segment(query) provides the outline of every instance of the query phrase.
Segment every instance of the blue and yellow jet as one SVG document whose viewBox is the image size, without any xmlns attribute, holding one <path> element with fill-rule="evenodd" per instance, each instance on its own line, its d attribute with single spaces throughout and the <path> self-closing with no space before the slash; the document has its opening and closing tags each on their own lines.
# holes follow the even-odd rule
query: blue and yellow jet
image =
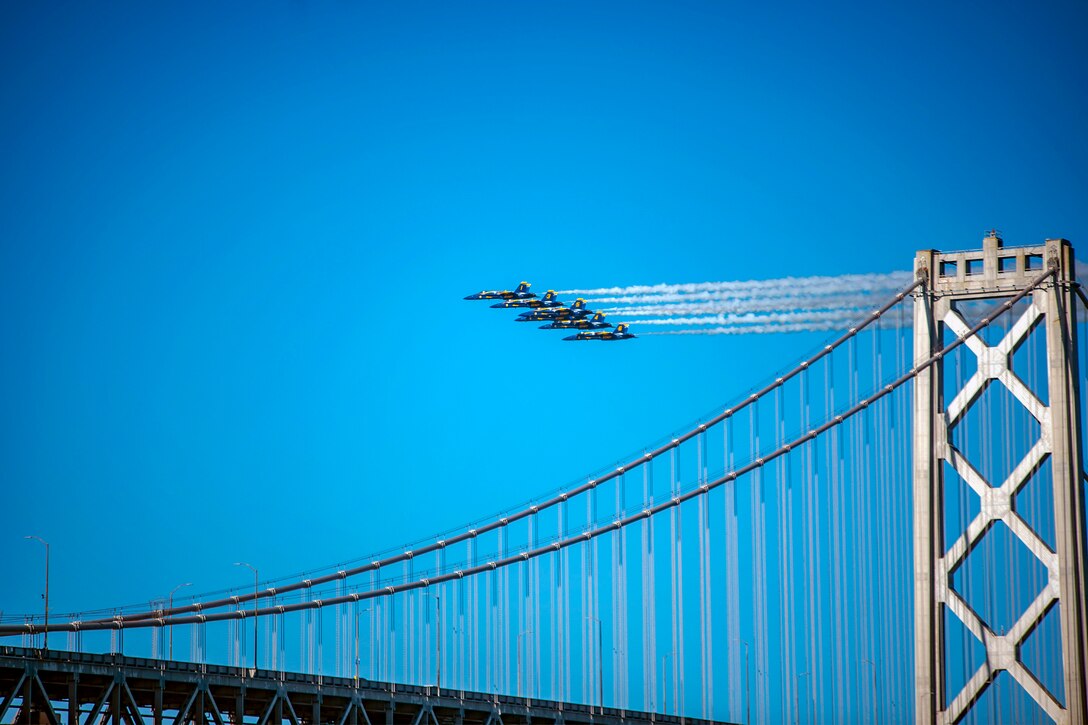
<svg viewBox="0 0 1088 725">
<path fill-rule="evenodd" d="M 564 307 L 543 308 L 520 314 L 516 321 L 523 322 L 564 320 L 569 319 L 582 319 L 594 313 L 586 308 L 584 299 L 578 298 L 570 308 Z"/>
<path fill-rule="evenodd" d="M 582 330 L 591 330 L 612 328 L 612 324 L 604 321 L 605 316 L 604 313 L 596 313 L 590 318 L 565 319 L 555 320 L 545 325 L 541 325 L 539 329 L 554 329 L 565 330 L 569 329 Z"/>
<path fill-rule="evenodd" d="M 583 331 L 571 336 L 562 339 L 569 341 L 596 340 L 603 341 L 614 341 L 619 340 L 632 339 L 637 336 L 628 332 L 628 324 L 618 324 L 614 330 Z"/>
<path fill-rule="evenodd" d="M 519 308 L 529 308 L 533 309 L 562 307 L 563 303 L 556 298 L 556 294 L 554 290 L 548 290 L 542 299 L 510 299 L 503 302 L 491 305 L 492 308 L 500 308 L 504 309 Z"/>
<path fill-rule="evenodd" d="M 514 291 L 505 290 L 497 291 L 498 290 L 486 291 L 464 297 L 465 300 L 519 300 L 535 298 L 536 294 L 529 291 L 530 283 L 522 281 Z"/>
</svg>

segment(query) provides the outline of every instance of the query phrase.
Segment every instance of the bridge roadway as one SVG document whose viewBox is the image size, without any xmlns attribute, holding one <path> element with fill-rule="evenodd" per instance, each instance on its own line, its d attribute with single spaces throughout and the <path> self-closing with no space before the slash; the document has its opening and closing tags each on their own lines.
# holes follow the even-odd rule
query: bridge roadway
<svg viewBox="0 0 1088 725">
<path fill-rule="evenodd" d="M 615 724 L 644 723 L 711 725 L 710 721 L 611 708 L 455 690 L 347 678 L 130 657 L 1 646 L 0 659 L 0 723 L 11 725 L 289 725 L 507 725 L 530 722 Z"/>
</svg>

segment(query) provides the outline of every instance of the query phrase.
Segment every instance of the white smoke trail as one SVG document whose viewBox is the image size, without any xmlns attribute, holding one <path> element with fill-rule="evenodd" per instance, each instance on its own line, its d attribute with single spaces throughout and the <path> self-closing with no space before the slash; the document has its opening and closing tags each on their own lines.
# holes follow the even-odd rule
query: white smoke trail
<svg viewBox="0 0 1088 725">
<path fill-rule="evenodd" d="M 911 272 L 899 271 L 880 274 L 857 274 L 834 276 L 788 277 L 765 280 L 730 281 L 683 284 L 662 284 L 563 290 L 559 294 L 582 297 L 601 312 L 635 326 L 685 327 L 691 329 L 652 331 L 641 334 L 726 335 L 835 330 L 849 327 L 911 282 Z"/>
<path fill-rule="evenodd" d="M 632 295 L 612 297 L 592 297 L 584 298 L 587 303 L 598 304 L 668 304 L 680 302 L 713 301 L 729 300 L 734 301 L 745 301 L 755 299 L 786 297 L 800 299 L 835 295 L 844 292 L 839 288 L 829 288 L 825 290 L 812 288 L 790 289 L 769 288 L 768 290 L 739 293 L 714 292 L 686 294 L 679 293 L 658 295 Z M 870 291 L 862 291 L 863 294 L 877 295 L 896 291 L 906 285 L 898 285 L 885 288 L 875 288 Z"/>
<path fill-rule="evenodd" d="M 849 309 L 863 308 L 880 302 L 902 288 L 897 288 L 882 295 L 839 295 L 832 297 L 800 297 L 788 296 L 757 298 L 746 300 L 726 300 L 695 302 L 682 302 L 654 305 L 636 305 L 603 308 L 599 311 L 609 314 L 628 317 L 638 315 L 684 315 L 759 312 L 788 311 L 810 309 Z"/>
<path fill-rule="evenodd" d="M 745 300 L 769 297 L 790 297 L 799 298 L 829 296 L 850 292 L 856 294 L 881 295 L 902 289 L 906 284 L 857 284 L 851 285 L 837 282 L 833 283 L 787 285 L 769 285 L 763 288 L 744 291 L 718 291 L 687 293 L 641 294 L 597 297 L 591 296 L 585 298 L 587 302 L 629 304 L 652 303 L 664 303 L 711 300 Z"/>
<path fill-rule="evenodd" d="M 644 319 L 632 320 L 627 324 L 636 325 L 678 326 L 719 325 L 735 326 L 740 325 L 758 325 L 802 323 L 806 324 L 825 323 L 850 323 L 863 317 L 867 310 L 856 308 L 847 309 L 827 310 L 805 312 L 790 312 L 766 314 L 747 313 L 743 314 L 724 314 L 695 317 L 675 317 L 659 319 Z"/>
<path fill-rule="evenodd" d="M 826 331 L 840 329 L 841 325 L 833 323 L 791 323 L 789 324 L 779 324 L 712 328 L 706 329 L 693 329 L 641 332 L 642 336 L 681 335 L 726 335 L 765 334 L 791 332 Z"/>
<path fill-rule="evenodd" d="M 575 295 L 587 298 L 607 296 L 658 295 L 689 295 L 707 293 L 741 293 L 748 292 L 764 294 L 773 290 L 794 290 L 824 287 L 835 290 L 850 291 L 887 289 L 905 286 L 911 279 L 911 273 L 903 271 L 881 274 L 860 274 L 833 276 L 791 277 L 763 280 L 675 284 L 638 285 L 623 287 L 561 290 L 559 294 L 571 296 Z"/>
<path fill-rule="evenodd" d="M 640 332 L 641 336 L 678 335 L 729 335 L 762 334 L 843 330 L 853 321 L 857 321 L 859 317 L 854 317 L 848 322 L 837 322 L 833 321 L 805 323 L 801 322 L 754 325 L 741 325 L 710 328 L 698 328 L 678 330 Z M 897 319 L 882 324 L 885 329 L 889 329 L 900 323 Z M 912 319 L 908 318 L 902 322 L 903 326 L 909 327 Z"/>
</svg>

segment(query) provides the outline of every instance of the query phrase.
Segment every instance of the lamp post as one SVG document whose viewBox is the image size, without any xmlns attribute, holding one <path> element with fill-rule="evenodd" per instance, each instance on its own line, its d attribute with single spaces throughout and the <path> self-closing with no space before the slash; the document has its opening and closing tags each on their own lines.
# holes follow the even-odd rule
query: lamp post
<svg viewBox="0 0 1088 725">
<path fill-rule="evenodd" d="M 872 668 L 873 698 L 873 717 L 872 721 L 874 725 L 877 723 L 877 717 L 876 715 L 877 709 L 876 705 L 877 695 L 876 665 L 873 661 L 867 658 L 863 658 L 862 661 L 863 665 L 868 663 Z"/>
<path fill-rule="evenodd" d="M 436 600 L 436 686 L 439 696 L 441 693 L 441 639 L 442 635 L 441 616 L 441 599 L 440 595 L 424 591 L 422 595 L 431 597 Z"/>
<path fill-rule="evenodd" d="M 532 634 L 534 630 L 524 630 L 517 635 L 516 648 L 517 680 L 517 696 L 522 697 L 522 689 L 521 685 L 522 681 L 521 652 L 521 642 L 523 635 Z"/>
<path fill-rule="evenodd" d="M 175 587 L 170 593 L 168 599 L 168 610 L 172 609 L 172 606 L 174 595 L 178 590 L 192 585 L 192 583 L 184 583 Z M 173 634 L 174 630 L 172 626 L 170 627 L 169 642 L 169 654 L 168 659 L 173 660 Z"/>
<path fill-rule="evenodd" d="M 749 677 L 749 646 L 746 640 L 735 638 L 731 641 L 734 643 L 740 643 L 744 645 L 745 655 L 745 695 L 746 717 L 745 721 L 746 725 L 750 725 L 751 721 L 750 712 L 750 700 Z"/>
<path fill-rule="evenodd" d="M 45 604 L 44 627 L 44 649 L 48 650 L 48 641 L 49 635 L 48 626 L 49 604 L 49 570 L 50 548 L 50 544 L 40 537 L 35 535 L 30 535 L 23 538 L 28 540 L 33 539 L 38 541 L 44 545 L 46 550 L 45 567 L 45 585 L 44 600 Z"/>
<path fill-rule="evenodd" d="M 603 624 L 599 618 L 591 616 L 585 618 L 596 622 L 598 626 L 598 665 L 599 687 L 599 706 L 603 713 Z"/>
<path fill-rule="evenodd" d="M 795 676 L 795 708 L 797 712 L 797 725 L 800 725 L 799 694 L 799 686 L 800 678 L 802 677 L 811 675 L 811 672 L 804 672 Z"/>
<path fill-rule="evenodd" d="M 258 570 L 253 566 L 245 562 L 236 562 L 234 566 L 243 566 L 250 569 L 254 574 L 254 636 L 254 670 L 258 670 L 258 626 L 256 613 L 258 606 Z"/>
</svg>

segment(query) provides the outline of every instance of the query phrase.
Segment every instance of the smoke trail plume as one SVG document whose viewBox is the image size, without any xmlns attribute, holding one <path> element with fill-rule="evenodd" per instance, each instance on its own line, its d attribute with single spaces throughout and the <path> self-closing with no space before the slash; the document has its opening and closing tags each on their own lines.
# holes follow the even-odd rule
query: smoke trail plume
<svg viewBox="0 0 1088 725">
<path fill-rule="evenodd" d="M 791 323 L 787 324 L 760 325 L 740 327 L 723 327 L 704 329 L 695 329 L 643 332 L 642 335 L 649 336 L 678 335 L 725 335 L 764 334 L 792 332 L 827 331 L 841 329 L 841 325 L 830 323 Z"/>
<path fill-rule="evenodd" d="M 581 296 L 611 318 L 618 318 L 635 326 L 677 327 L 688 329 L 649 331 L 641 334 L 725 335 L 834 330 L 845 329 L 909 284 L 912 279 L 911 272 L 899 272 L 834 276 L 789 277 L 766 280 L 708 282 L 685 284 L 662 284 L 563 290 L 560 294 Z"/>
<path fill-rule="evenodd" d="M 639 285 L 624 287 L 561 290 L 558 294 L 596 299 L 603 296 L 658 295 L 690 295 L 708 293 L 737 293 L 748 292 L 762 294 L 777 290 L 797 290 L 805 288 L 823 288 L 847 291 L 894 289 L 904 286 L 911 281 L 911 272 L 901 271 L 881 274 L 859 274 L 835 276 L 792 277 L 765 280 L 759 280 L 678 284 Z"/>
<path fill-rule="evenodd" d="M 795 312 L 764 314 L 757 315 L 753 313 L 739 314 L 724 314 L 695 317 L 678 317 L 658 319 L 645 319 L 633 320 L 628 324 L 637 325 L 681 326 L 718 325 L 763 325 L 801 323 L 807 324 L 826 323 L 851 323 L 866 313 L 862 309 L 844 309 L 842 310 L 824 310 L 812 312 Z"/>
<path fill-rule="evenodd" d="M 816 297 L 774 296 L 741 300 L 734 299 L 696 302 L 679 301 L 674 303 L 647 305 L 614 306 L 600 309 L 607 314 L 628 316 L 641 315 L 683 315 L 782 311 L 816 309 L 863 309 L 869 306 L 876 300 L 881 300 L 894 294 L 900 287 L 880 294 L 864 295 L 843 295 Z"/>
<path fill-rule="evenodd" d="M 648 336 L 667 335 L 728 335 L 761 334 L 842 330 L 846 329 L 858 321 L 861 316 L 855 315 L 840 321 L 831 320 L 823 321 L 777 323 L 765 324 L 724 326 L 712 328 L 692 328 L 680 330 L 644 331 L 639 334 Z M 911 326 L 911 317 L 901 322 L 893 318 L 886 318 L 888 322 L 882 322 L 882 326 L 886 328 L 897 327 L 901 325 L 907 327 Z"/>
</svg>

